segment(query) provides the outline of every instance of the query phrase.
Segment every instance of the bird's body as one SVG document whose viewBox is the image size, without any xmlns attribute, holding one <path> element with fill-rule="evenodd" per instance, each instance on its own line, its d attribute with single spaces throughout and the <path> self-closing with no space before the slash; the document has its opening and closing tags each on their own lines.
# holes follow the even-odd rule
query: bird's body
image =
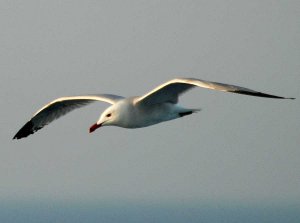
<svg viewBox="0 0 300 223">
<path fill-rule="evenodd" d="M 201 109 L 189 109 L 181 107 L 177 104 L 175 104 L 168 102 L 161 103 L 150 106 L 135 104 L 135 102 L 140 97 L 132 97 L 126 98 L 120 100 L 114 104 L 102 113 L 105 114 L 111 114 L 116 117 L 115 122 L 110 125 L 115 126 L 126 128 L 138 128 L 145 127 L 156 124 L 161 122 L 168 121 L 174 119 L 179 118 L 189 113 L 198 111 Z M 104 114 L 102 120 L 104 118 L 106 118 Z M 116 115 L 116 111 L 118 111 Z"/>
<path fill-rule="evenodd" d="M 14 139 L 19 139 L 27 136 L 35 132 L 56 119 L 75 109 L 96 101 L 100 101 L 112 104 L 101 115 L 98 121 L 90 127 L 90 133 L 102 126 L 116 126 L 126 128 L 140 128 L 179 118 L 191 114 L 200 110 L 201 109 L 192 109 L 184 108 L 178 105 L 178 96 L 196 86 L 216 90 L 260 97 L 280 99 L 295 99 L 277 96 L 255 91 L 247 88 L 237 86 L 191 78 L 179 78 L 168 81 L 143 96 L 125 98 L 120 96 L 109 94 L 78 96 L 65 97 L 59 98 L 51 102 L 40 109 L 34 115 L 17 133 L 14 137 Z"/>
</svg>

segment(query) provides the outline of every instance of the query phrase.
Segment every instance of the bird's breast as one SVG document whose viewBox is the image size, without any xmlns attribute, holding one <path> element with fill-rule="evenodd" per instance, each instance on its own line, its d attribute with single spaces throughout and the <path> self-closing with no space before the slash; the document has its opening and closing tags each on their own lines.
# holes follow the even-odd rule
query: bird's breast
<svg viewBox="0 0 300 223">
<path fill-rule="evenodd" d="M 178 114 L 174 111 L 174 105 L 172 104 L 156 104 L 158 105 L 154 105 L 145 107 L 138 107 L 136 106 L 128 107 L 127 111 L 123 114 L 126 114 L 126 117 L 123 118 L 123 122 L 121 127 L 130 128 L 139 128 L 148 126 L 156 124 L 165 121 L 171 120 L 177 118 L 178 118 Z"/>
</svg>

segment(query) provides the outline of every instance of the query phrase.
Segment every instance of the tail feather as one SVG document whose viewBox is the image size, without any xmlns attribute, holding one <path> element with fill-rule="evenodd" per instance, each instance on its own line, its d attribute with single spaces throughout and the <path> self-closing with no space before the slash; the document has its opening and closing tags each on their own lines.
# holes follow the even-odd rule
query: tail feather
<svg viewBox="0 0 300 223">
<path fill-rule="evenodd" d="M 181 117 L 185 117 L 184 116 L 188 115 L 201 111 L 201 109 L 189 109 L 189 110 L 182 112 L 181 112 L 177 114 Z"/>
</svg>

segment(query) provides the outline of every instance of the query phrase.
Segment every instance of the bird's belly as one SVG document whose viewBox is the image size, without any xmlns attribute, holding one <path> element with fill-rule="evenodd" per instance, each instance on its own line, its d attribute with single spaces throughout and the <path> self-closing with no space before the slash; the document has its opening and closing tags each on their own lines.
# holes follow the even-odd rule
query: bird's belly
<svg viewBox="0 0 300 223">
<path fill-rule="evenodd" d="M 161 122 L 162 122 L 178 118 L 179 117 L 177 112 L 175 112 L 167 107 L 164 107 L 160 106 L 159 108 L 155 107 L 151 109 L 144 110 L 140 110 L 136 112 L 131 113 L 130 117 L 128 117 L 128 121 L 124 127 L 127 128 L 140 128 L 149 126 L 157 124 Z"/>
</svg>

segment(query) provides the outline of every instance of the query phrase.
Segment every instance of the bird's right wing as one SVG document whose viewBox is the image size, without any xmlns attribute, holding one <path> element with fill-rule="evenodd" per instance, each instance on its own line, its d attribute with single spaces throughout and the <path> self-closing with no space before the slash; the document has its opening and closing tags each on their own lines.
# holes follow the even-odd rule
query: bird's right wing
<svg viewBox="0 0 300 223">
<path fill-rule="evenodd" d="M 247 88 L 234 85 L 227 84 L 209 81 L 202 80 L 193 78 L 178 78 L 169 81 L 157 87 L 148 93 L 136 99 L 135 102 L 137 104 L 146 105 L 150 106 L 154 104 L 164 103 L 166 102 L 173 103 L 177 103 L 179 96 L 185 92 L 195 87 L 199 87 L 226 92 L 248 95 L 252 96 L 261 97 L 280 99 L 295 99 L 293 98 L 287 98 L 279 96 L 264 93 L 253 90 Z"/>
<path fill-rule="evenodd" d="M 108 94 L 100 94 L 98 95 L 72 96 L 58 98 L 47 104 L 35 113 L 31 119 L 31 120 L 26 123 L 16 134 L 12 139 L 19 139 L 25 137 L 33 133 L 42 128 L 53 121 L 75 109 L 86 105 L 96 101 L 99 101 L 108 103 L 113 104 L 120 100 L 124 98 L 120 96 Z"/>
</svg>

